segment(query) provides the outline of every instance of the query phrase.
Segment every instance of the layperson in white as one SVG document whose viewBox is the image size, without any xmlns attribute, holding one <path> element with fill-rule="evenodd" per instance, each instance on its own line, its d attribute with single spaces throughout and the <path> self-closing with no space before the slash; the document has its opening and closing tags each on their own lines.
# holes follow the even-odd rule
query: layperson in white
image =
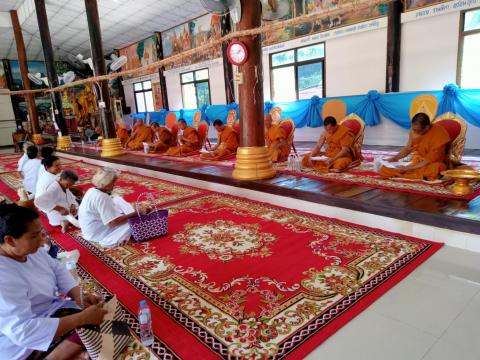
<svg viewBox="0 0 480 360">
<path fill-rule="evenodd" d="M 51 147 L 47 146 L 45 146 L 40 149 L 40 152 L 42 160 L 42 164 L 43 164 L 43 160 L 54 155 L 55 149 Z M 40 167 L 38 176 L 39 180 L 41 176 L 44 172 L 46 172 L 45 166 L 41 166 L 43 167 Z"/>
<path fill-rule="evenodd" d="M 35 146 L 29 146 L 27 149 L 27 155 L 28 159 L 22 163 L 20 170 L 21 175 L 23 179 L 23 185 L 26 191 L 31 194 L 35 195 L 39 169 L 41 165 L 41 160 L 37 158 L 38 154 L 38 148 Z"/>
<path fill-rule="evenodd" d="M 28 147 L 35 145 L 31 142 L 27 142 L 29 141 L 23 143 L 23 147 L 22 148 L 24 152 L 21 158 L 19 160 L 17 169 L 20 173 L 23 163 L 28 159 L 27 152 Z"/>
<path fill-rule="evenodd" d="M 61 170 L 61 166 L 60 159 L 56 156 L 52 156 L 42 159 L 42 166 L 44 169 L 44 171 L 39 170 L 39 174 L 36 186 L 35 195 L 37 197 L 42 195 L 52 183 L 58 181 Z"/>
<path fill-rule="evenodd" d="M 98 170 L 91 180 L 95 187 L 88 190 L 84 196 L 80 205 L 78 214 L 81 231 L 84 238 L 90 241 L 96 242 L 105 247 L 112 247 L 124 244 L 131 238 L 131 232 L 127 219 L 137 215 L 132 206 L 119 196 L 111 196 L 118 175 L 114 169 L 104 168 Z"/>
<path fill-rule="evenodd" d="M 37 213 L 33 210 L 13 204 L 2 204 L 0 210 L 0 358 L 11 360 L 22 360 L 34 355 L 43 359 L 47 355 L 42 352 L 50 351 L 51 358 L 60 359 L 71 359 L 85 352 L 80 340 L 70 332 L 76 328 L 86 325 L 100 325 L 106 312 L 97 297 L 89 295 L 83 297 L 85 309 L 81 310 L 82 298 L 79 287 L 68 270 L 58 261 L 50 257 L 42 246 L 44 241 L 41 222 Z M 52 342 L 64 336 L 68 337 L 53 349 Z M 68 301 L 56 295 L 58 291 L 74 300 Z"/>
<path fill-rule="evenodd" d="M 52 183 L 48 186 L 47 190 L 40 195 L 37 194 L 34 202 L 37 208 L 46 213 L 48 217 L 50 225 L 55 226 L 61 226 L 64 233 L 71 224 L 76 227 L 80 227 L 78 221 L 76 218 L 78 208 L 78 204 L 75 197 L 71 192 L 70 189 L 78 180 L 78 176 L 76 172 L 72 170 L 64 170 L 61 174 L 59 180 Z"/>
</svg>

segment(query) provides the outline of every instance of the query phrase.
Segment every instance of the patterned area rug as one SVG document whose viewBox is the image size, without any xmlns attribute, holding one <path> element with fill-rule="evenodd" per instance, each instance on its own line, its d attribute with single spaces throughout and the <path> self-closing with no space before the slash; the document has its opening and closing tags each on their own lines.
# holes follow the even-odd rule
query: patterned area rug
<svg viewBox="0 0 480 360">
<path fill-rule="evenodd" d="M 137 201 L 139 195 L 146 193 L 152 194 L 155 200 L 146 200 L 145 196 L 140 199 L 140 203 L 148 205 L 155 203 L 159 205 L 182 199 L 193 197 L 207 192 L 204 190 L 145 176 L 136 175 L 129 172 L 121 172 L 115 188 L 114 193 L 123 197 L 128 201 L 133 203 Z M 92 186 L 91 181 L 92 177 L 100 167 L 80 161 L 65 161 L 62 159 L 63 168 L 75 170 L 79 175 L 80 179 L 78 183 L 85 191 Z M 17 171 L 12 172 L 0 173 L 0 180 L 11 188 L 16 190 L 22 186 L 22 179 Z"/>
<path fill-rule="evenodd" d="M 409 192 L 418 194 L 450 198 L 470 200 L 479 195 L 480 195 L 480 181 L 473 185 L 474 189 L 474 193 L 464 196 L 459 196 L 452 193 L 450 187 L 454 182 L 450 179 L 431 181 L 408 180 L 394 179 L 382 179 L 374 170 L 374 157 L 379 156 L 386 157 L 394 155 L 396 152 L 384 151 L 364 150 L 363 153 L 365 159 L 361 166 L 344 173 L 320 173 L 312 169 L 305 168 L 300 172 L 292 172 L 287 170 L 287 163 L 278 163 L 274 165 L 278 172 L 301 177 L 306 177 L 314 179 L 378 188 L 391 191 Z M 219 161 L 211 161 L 201 160 L 200 155 L 196 155 L 184 158 L 177 158 L 154 154 L 146 154 L 141 152 L 129 151 L 129 153 L 137 156 L 154 158 L 172 161 L 194 163 L 204 165 L 210 165 L 234 168 L 236 159 L 233 156 L 230 160 Z M 480 171 L 480 158 L 476 157 L 464 157 L 463 162 L 468 165 Z M 301 158 L 309 149 L 298 148 L 297 151 Z"/>
<path fill-rule="evenodd" d="M 140 244 L 132 244 L 112 249 L 103 249 L 83 239 L 78 230 L 64 235 L 57 229 L 48 228 L 51 236 L 66 250 L 79 249 L 81 267 L 107 291 L 116 294 L 128 313 L 134 314 L 140 300 L 147 298 L 152 310 L 156 343 L 172 357 L 191 359 L 237 358 L 245 359 L 278 358 L 300 358 L 306 355 L 436 252 L 443 245 L 274 206 L 216 193 L 198 193 L 194 197 L 179 199 L 166 205 L 170 212 L 168 236 Z M 143 186 L 143 178 L 136 183 Z"/>
</svg>

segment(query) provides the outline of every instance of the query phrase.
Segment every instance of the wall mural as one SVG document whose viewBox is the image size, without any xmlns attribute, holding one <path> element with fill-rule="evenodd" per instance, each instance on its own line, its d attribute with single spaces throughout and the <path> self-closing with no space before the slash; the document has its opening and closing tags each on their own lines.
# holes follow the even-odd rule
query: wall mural
<svg viewBox="0 0 480 360">
<path fill-rule="evenodd" d="M 357 9 L 334 16 L 327 15 L 323 18 L 319 19 L 313 23 L 306 23 L 293 27 L 286 27 L 280 30 L 268 33 L 264 37 L 264 45 L 270 45 L 281 42 L 290 40 L 296 37 L 308 35 L 318 32 L 330 30 L 337 27 L 350 25 L 386 15 L 388 11 L 388 4 L 379 2 L 372 5 L 368 8 L 359 10 Z M 285 20 L 300 16 L 330 9 L 335 9 L 345 4 L 362 3 L 362 1 L 352 0 L 280 0 L 280 2 L 289 8 L 289 13 L 281 20 Z M 272 11 L 269 6 L 264 6 L 262 18 L 268 18 Z M 268 20 L 263 22 L 268 24 Z"/>
<path fill-rule="evenodd" d="M 405 3 L 405 11 L 409 11 L 424 7 L 429 6 L 440 3 L 451 1 L 449 0 L 406 0 Z"/>
<path fill-rule="evenodd" d="M 0 89 L 8 89 L 7 79 L 6 76 L 4 66 L 2 61 L 0 61 Z"/>
<path fill-rule="evenodd" d="M 162 33 L 162 40 L 163 54 L 165 58 L 202 45 L 221 37 L 221 16 L 213 14 L 208 14 L 191 21 L 177 26 Z M 192 57 L 183 59 L 166 67 L 169 69 L 173 67 L 184 66 L 199 62 L 203 62 L 214 58 L 221 57 L 221 47 L 216 47 L 207 53 L 197 54 Z"/>
<path fill-rule="evenodd" d="M 128 62 L 121 70 L 129 70 L 136 69 L 143 66 L 148 65 L 158 60 L 158 34 L 155 35 L 124 48 L 119 50 L 119 54 L 127 56 Z M 155 73 L 158 70 L 153 70 L 147 71 L 141 73 L 137 73 L 134 77 L 138 77 Z M 129 78 L 132 76 L 125 76 L 125 78 Z"/>
</svg>

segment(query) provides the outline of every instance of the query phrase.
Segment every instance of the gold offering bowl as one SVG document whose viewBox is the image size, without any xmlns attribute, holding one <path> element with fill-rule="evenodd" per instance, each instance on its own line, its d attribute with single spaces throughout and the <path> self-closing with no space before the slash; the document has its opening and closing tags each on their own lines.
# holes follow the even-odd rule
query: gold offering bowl
<svg viewBox="0 0 480 360">
<path fill-rule="evenodd" d="M 458 169 L 456 170 L 449 170 L 442 172 L 442 175 L 449 177 L 451 177 L 454 181 L 451 191 L 456 195 L 462 196 L 470 194 L 474 191 L 471 186 L 471 182 L 476 180 L 480 180 L 480 171 L 478 171 L 467 169 Z"/>
</svg>

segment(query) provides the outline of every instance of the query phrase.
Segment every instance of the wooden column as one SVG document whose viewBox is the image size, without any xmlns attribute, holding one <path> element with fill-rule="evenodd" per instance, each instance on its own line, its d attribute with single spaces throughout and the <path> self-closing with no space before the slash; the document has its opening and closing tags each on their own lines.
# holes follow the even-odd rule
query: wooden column
<svg viewBox="0 0 480 360">
<path fill-rule="evenodd" d="M 164 72 L 165 68 L 163 66 L 159 68 L 159 78 L 160 88 L 162 100 L 162 105 L 165 110 L 169 110 L 168 95 L 165 77 Z M 161 34 L 158 34 L 158 47 L 157 51 L 159 60 L 163 60 L 164 59 L 163 50 L 163 44 Z"/>
<path fill-rule="evenodd" d="M 112 116 L 109 91 L 108 86 L 108 79 L 94 84 L 97 89 L 97 99 L 99 106 L 101 123 L 103 128 L 104 138 L 102 142 L 102 156 L 115 156 L 123 154 L 123 152 L 120 141 L 116 136 L 114 120 Z M 86 13 L 89 31 L 92 59 L 94 71 L 94 76 L 106 75 L 106 70 L 100 26 L 97 0 L 85 0 Z"/>
<path fill-rule="evenodd" d="M 45 0 L 34 0 L 35 4 L 37 18 L 42 45 L 48 80 L 50 89 L 58 86 L 58 78 L 55 67 L 55 62 L 47 15 L 45 4 Z M 54 92 L 52 95 L 52 105 L 53 103 L 55 121 L 59 128 L 62 136 L 57 139 L 58 144 L 56 145 L 62 148 L 67 148 L 71 142 L 65 137 L 69 135 L 64 116 L 62 102 L 62 97 L 60 92 Z"/>
<path fill-rule="evenodd" d="M 238 68 L 243 78 L 239 86 L 240 130 L 240 146 L 237 152 L 237 160 L 233 174 L 234 178 L 241 180 L 253 180 L 269 178 L 275 175 L 268 151 L 265 146 L 264 129 L 264 113 L 262 53 L 261 35 L 238 38 L 248 47 L 249 55 L 247 62 Z M 242 18 L 238 25 L 239 30 L 247 30 L 261 26 L 261 4 L 259 0 L 242 0 Z"/>
<path fill-rule="evenodd" d="M 233 65 L 228 61 L 227 54 L 227 50 L 228 44 L 223 42 L 222 47 L 222 53 L 224 73 L 225 86 L 226 100 L 227 104 L 235 102 L 235 95 L 233 71 Z M 222 36 L 227 35 L 231 30 L 231 18 L 228 12 L 222 18 L 221 24 L 222 28 Z"/>
<path fill-rule="evenodd" d="M 401 21 L 402 3 L 398 0 L 388 3 L 389 8 L 388 15 L 387 40 L 387 57 L 386 80 L 386 86 L 385 90 L 387 93 L 392 92 L 398 92 L 400 87 L 400 66 L 401 44 Z"/>
<path fill-rule="evenodd" d="M 11 9 L 10 13 L 16 44 L 18 59 L 23 87 L 24 90 L 31 90 L 31 85 L 28 76 L 28 68 L 26 51 L 22 32 L 18 18 L 17 11 Z M 33 140 L 36 140 L 41 137 L 35 100 L 35 96 L 32 94 L 27 94 L 25 97 L 31 128 L 33 135 Z"/>
</svg>

